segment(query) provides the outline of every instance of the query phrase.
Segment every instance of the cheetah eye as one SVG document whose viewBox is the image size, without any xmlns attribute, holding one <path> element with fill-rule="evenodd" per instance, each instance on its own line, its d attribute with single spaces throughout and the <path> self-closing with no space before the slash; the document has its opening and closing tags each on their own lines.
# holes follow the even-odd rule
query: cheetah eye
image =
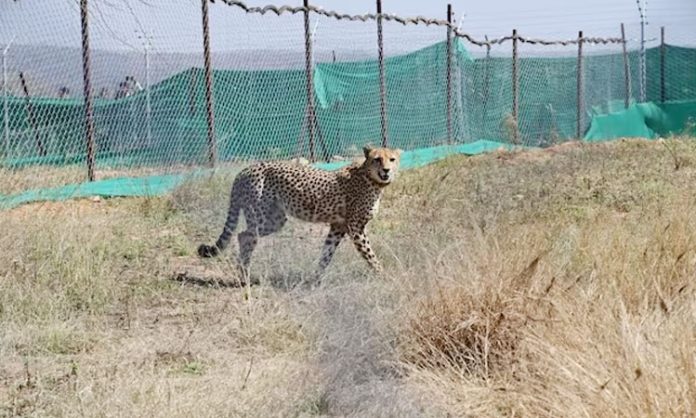
<svg viewBox="0 0 696 418">
<path fill-rule="evenodd" d="M 374 161 L 381 164 L 382 162 L 382 158 L 380 157 L 378 157 L 374 159 Z"/>
<path fill-rule="evenodd" d="M 392 157 L 392 159 L 391 157 L 389 161 L 391 162 L 395 162 L 395 158 Z"/>
</svg>

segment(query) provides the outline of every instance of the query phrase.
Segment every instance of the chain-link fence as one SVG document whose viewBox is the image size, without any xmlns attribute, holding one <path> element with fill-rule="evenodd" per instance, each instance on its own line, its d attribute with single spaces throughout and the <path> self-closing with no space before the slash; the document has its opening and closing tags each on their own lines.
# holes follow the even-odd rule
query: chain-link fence
<svg viewBox="0 0 696 418">
<path fill-rule="evenodd" d="M 191 168 L 241 161 L 303 157 L 318 161 L 356 154 L 365 143 L 382 144 L 408 149 L 465 143 L 483 139 L 539 146 L 584 136 L 594 114 L 614 112 L 639 99 L 639 53 L 619 33 L 601 38 L 586 33 L 565 41 L 534 39 L 517 32 L 498 39 L 475 39 L 446 20 L 400 18 L 389 14 L 350 16 L 313 7 L 250 7 L 239 1 L 171 0 L 166 6 L 134 1 L 47 2 L 43 8 L 22 0 L 6 7 L 0 31 L 4 72 L 0 153 L 1 174 L 12 181 L 0 182 L 0 195 L 36 188 L 86 181 L 89 173 L 98 179 L 185 171 Z M 671 45 L 668 38 L 646 51 L 647 101 L 696 100 L 696 49 Z M 88 69 L 92 114 L 85 109 L 85 65 Z M 85 6 L 89 45 L 86 49 L 80 5 Z M 211 65 L 207 67 L 204 44 L 209 48 Z M 90 164 L 89 150 L 93 149 L 94 164 Z M 384 59 L 380 60 L 380 31 Z"/>
</svg>

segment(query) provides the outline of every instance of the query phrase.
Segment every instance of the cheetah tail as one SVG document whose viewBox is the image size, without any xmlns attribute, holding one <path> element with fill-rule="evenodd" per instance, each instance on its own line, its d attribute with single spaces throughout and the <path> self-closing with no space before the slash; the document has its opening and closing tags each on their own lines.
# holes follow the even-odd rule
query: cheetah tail
<svg viewBox="0 0 696 418">
<path fill-rule="evenodd" d="M 236 229 L 241 209 L 241 207 L 234 197 L 231 201 L 228 213 L 228 216 L 222 232 L 215 244 L 213 246 L 202 244 L 199 246 L 198 251 L 199 256 L 204 258 L 215 257 L 226 248 L 235 229 Z"/>
</svg>

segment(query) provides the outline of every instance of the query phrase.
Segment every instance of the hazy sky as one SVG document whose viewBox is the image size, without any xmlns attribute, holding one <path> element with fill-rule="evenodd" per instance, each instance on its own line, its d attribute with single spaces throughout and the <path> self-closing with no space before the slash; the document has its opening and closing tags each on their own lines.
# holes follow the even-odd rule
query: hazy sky
<svg viewBox="0 0 696 418">
<path fill-rule="evenodd" d="M 524 1 L 502 0 L 468 1 L 452 0 L 458 24 L 466 31 L 479 38 L 505 36 L 514 28 L 526 36 L 556 39 L 574 38 L 580 28 L 589 36 L 618 36 L 620 22 L 626 23 L 629 38 L 638 39 L 639 17 L 635 0 L 528 0 Z M 94 48 L 114 50 L 140 50 L 143 46 L 136 33 L 143 29 L 152 33 L 154 52 L 196 52 L 201 50 L 200 0 L 90 0 L 92 43 Z M 78 0 L 0 0 L 0 47 L 16 36 L 16 44 L 38 44 L 62 46 L 80 46 L 80 28 Z M 238 9 L 218 2 L 211 6 L 211 33 L 214 51 L 242 49 L 299 49 L 303 48 L 301 15 L 285 17 L 246 15 Z M 658 38 L 660 25 L 666 26 L 668 43 L 696 46 L 696 0 L 653 0 L 648 3 L 648 38 Z M 330 21 L 314 18 L 311 27 L 316 30 L 317 49 L 372 49 L 375 42 L 374 24 Z M 414 49 L 445 38 L 442 28 L 404 27 L 395 23 L 384 26 L 387 49 L 396 50 Z M 383 12 L 407 16 L 420 15 L 445 18 L 447 0 L 383 0 Z M 329 9 L 355 14 L 375 11 L 374 0 L 321 0 L 313 4 Z M 277 0 L 275 4 L 301 5 L 302 0 Z M 248 5 L 266 5 L 268 1 L 248 0 Z"/>
</svg>

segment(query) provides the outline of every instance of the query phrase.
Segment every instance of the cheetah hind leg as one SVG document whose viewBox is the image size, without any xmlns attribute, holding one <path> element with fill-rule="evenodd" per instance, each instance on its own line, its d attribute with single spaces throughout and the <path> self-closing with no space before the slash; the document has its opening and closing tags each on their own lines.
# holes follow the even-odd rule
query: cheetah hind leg
<svg viewBox="0 0 696 418">
<path fill-rule="evenodd" d="M 239 247 L 238 264 L 239 273 L 243 282 L 250 283 L 249 267 L 252 254 L 258 243 L 259 233 L 259 229 L 265 222 L 261 208 L 257 201 L 244 207 L 244 213 L 246 221 L 247 229 L 237 235 Z"/>
<path fill-rule="evenodd" d="M 238 270 L 241 277 L 241 281 L 244 283 L 251 283 L 249 268 L 252 254 L 258 242 L 258 235 L 255 229 L 248 229 L 238 234 L 239 251 L 238 264 Z"/>
<path fill-rule="evenodd" d="M 247 222 L 247 229 L 238 235 L 239 249 L 238 268 L 242 281 L 246 283 L 258 284 L 260 280 L 250 277 L 249 267 L 252 254 L 258 243 L 259 237 L 267 236 L 281 230 L 288 218 L 282 208 L 275 203 L 269 203 L 271 204 L 261 205 L 261 210 L 255 210 L 254 207 L 247 207 L 244 211 Z"/>
<path fill-rule="evenodd" d="M 287 221 L 287 216 L 283 208 L 275 201 L 264 205 L 262 212 L 262 217 L 258 229 L 260 238 L 270 235 L 279 231 L 283 228 Z"/>
</svg>

